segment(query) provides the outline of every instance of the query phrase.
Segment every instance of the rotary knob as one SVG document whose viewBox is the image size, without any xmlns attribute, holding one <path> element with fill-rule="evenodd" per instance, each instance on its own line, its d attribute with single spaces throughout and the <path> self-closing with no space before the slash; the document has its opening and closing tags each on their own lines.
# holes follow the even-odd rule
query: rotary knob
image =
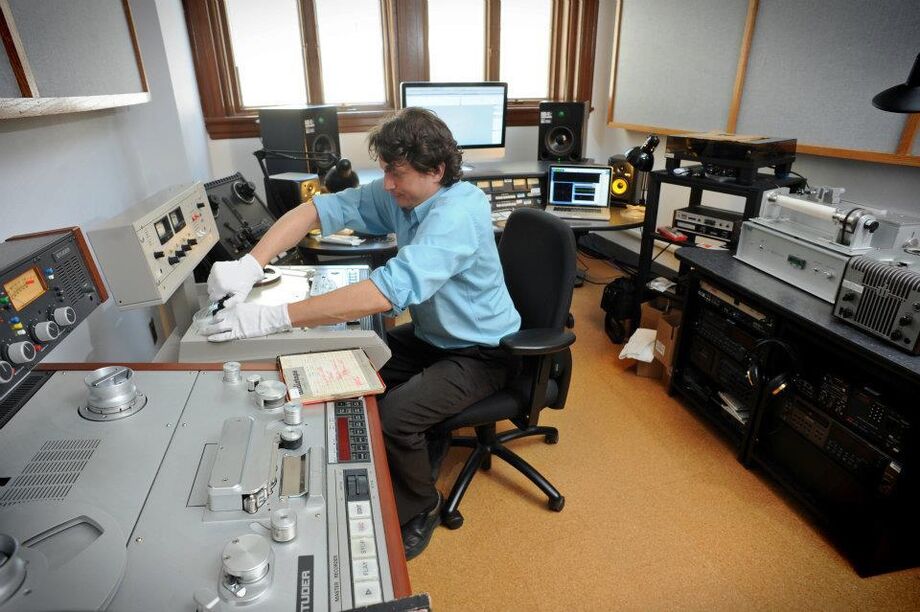
<svg viewBox="0 0 920 612">
<path fill-rule="evenodd" d="M 854 312 L 852 309 L 848 308 L 841 308 L 839 312 L 840 316 L 844 318 L 849 318 L 853 316 Z"/>
<path fill-rule="evenodd" d="M 39 342 L 48 342 L 54 340 L 60 336 L 60 327 L 53 321 L 45 321 L 35 324 L 32 328 L 32 337 Z"/>
<path fill-rule="evenodd" d="M 7 355 L 10 361 L 14 364 L 21 365 L 32 361 L 36 355 L 36 351 L 34 346 L 31 342 L 23 341 L 12 344 L 7 347 Z"/>
<path fill-rule="evenodd" d="M 223 572 L 242 583 L 249 583 L 257 581 L 265 577 L 268 573 L 272 555 L 270 543 L 260 535 L 249 533 L 234 539 L 225 546 L 221 556 Z"/>
<path fill-rule="evenodd" d="M 52 316 L 54 323 L 61 327 L 66 327 L 72 325 L 76 322 L 76 314 L 72 307 L 69 306 L 65 306 L 54 309 Z"/>
<path fill-rule="evenodd" d="M 252 203 L 256 192 L 254 183 L 247 181 L 238 181 L 233 184 L 232 189 L 235 195 L 242 201 L 246 203 Z"/>
<path fill-rule="evenodd" d="M 293 427 L 289 427 L 281 431 L 280 436 L 280 441 L 279 446 L 284 449 L 289 450 L 295 450 L 301 447 L 302 441 L 302 432 L 298 429 Z"/>
<path fill-rule="evenodd" d="M 6 361 L 0 360 L 0 384 L 5 384 L 11 381 L 14 374 L 14 369 L 10 363 Z"/>
<path fill-rule="evenodd" d="M 898 322 L 900 326 L 906 326 L 910 325 L 913 320 L 913 315 L 906 313 L 900 317 Z"/>
</svg>

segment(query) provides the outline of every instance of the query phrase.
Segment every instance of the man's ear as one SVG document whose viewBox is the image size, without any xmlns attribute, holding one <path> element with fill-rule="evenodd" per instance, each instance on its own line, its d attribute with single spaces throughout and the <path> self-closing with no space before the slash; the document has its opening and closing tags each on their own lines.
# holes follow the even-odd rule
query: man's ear
<svg viewBox="0 0 920 612">
<path fill-rule="evenodd" d="M 431 171 L 431 175 L 440 183 L 443 178 L 445 173 L 446 167 L 445 162 L 441 162 L 437 168 Z"/>
</svg>

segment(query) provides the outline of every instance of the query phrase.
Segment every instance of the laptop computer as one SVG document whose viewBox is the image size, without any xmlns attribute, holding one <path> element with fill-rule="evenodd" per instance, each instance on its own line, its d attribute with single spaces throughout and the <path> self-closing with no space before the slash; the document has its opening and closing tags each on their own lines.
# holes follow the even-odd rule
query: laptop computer
<svg viewBox="0 0 920 612">
<path fill-rule="evenodd" d="M 611 170 L 610 166 L 570 165 L 553 164 L 549 167 L 547 177 L 546 205 L 545 210 L 561 218 L 568 219 L 610 221 L 609 199 L 609 191 L 611 179 Z"/>
</svg>

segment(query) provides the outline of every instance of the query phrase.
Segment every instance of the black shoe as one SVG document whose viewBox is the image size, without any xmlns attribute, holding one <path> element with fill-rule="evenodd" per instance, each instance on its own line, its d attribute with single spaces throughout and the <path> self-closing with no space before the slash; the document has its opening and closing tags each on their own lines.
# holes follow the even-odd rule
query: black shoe
<svg viewBox="0 0 920 612">
<path fill-rule="evenodd" d="M 418 556 L 427 546 L 435 529 L 440 523 L 440 516 L 443 499 L 439 491 L 437 502 L 433 509 L 421 513 L 409 520 L 401 529 L 406 559 L 410 560 Z"/>
</svg>

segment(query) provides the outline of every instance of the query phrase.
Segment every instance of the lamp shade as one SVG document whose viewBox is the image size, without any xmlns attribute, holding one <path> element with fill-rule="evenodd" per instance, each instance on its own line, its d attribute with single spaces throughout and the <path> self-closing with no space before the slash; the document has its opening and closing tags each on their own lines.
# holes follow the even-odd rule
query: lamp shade
<svg viewBox="0 0 920 612">
<path fill-rule="evenodd" d="M 659 138 L 654 135 L 649 135 L 643 145 L 634 147 L 630 149 L 625 153 L 627 161 L 638 171 L 645 172 L 650 172 L 654 165 L 654 158 L 653 153 L 656 147 L 659 143 Z"/>
<path fill-rule="evenodd" d="M 873 97 L 872 102 L 875 107 L 885 111 L 901 113 L 909 113 L 920 112 L 920 54 L 918 54 L 907 81 L 903 84 L 896 85 L 885 90 Z"/>
<path fill-rule="evenodd" d="M 345 189 L 356 187 L 359 185 L 359 178 L 356 172 L 352 168 L 350 160 L 342 158 L 333 166 L 329 169 L 324 178 L 324 185 L 329 193 L 336 193 Z"/>
</svg>

